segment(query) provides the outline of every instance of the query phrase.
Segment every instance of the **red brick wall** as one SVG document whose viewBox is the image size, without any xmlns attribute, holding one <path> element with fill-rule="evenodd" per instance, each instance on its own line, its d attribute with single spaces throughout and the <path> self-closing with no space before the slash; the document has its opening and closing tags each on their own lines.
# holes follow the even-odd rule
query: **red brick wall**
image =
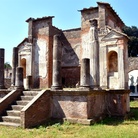
<svg viewBox="0 0 138 138">
<path fill-rule="evenodd" d="M 62 70 L 62 83 L 63 87 L 76 87 L 76 85 L 80 80 L 80 67 L 63 67 Z"/>
</svg>

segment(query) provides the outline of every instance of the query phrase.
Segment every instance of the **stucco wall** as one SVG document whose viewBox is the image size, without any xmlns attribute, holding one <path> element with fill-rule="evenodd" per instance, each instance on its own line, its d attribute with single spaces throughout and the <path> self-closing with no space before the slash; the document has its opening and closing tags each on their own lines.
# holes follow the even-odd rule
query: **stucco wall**
<svg viewBox="0 0 138 138">
<path fill-rule="evenodd" d="M 63 45 L 62 50 L 62 66 L 78 66 L 80 61 L 79 62 L 80 58 L 80 54 L 81 42 L 81 29 L 79 28 L 75 29 L 74 29 L 63 31 L 63 35 L 61 37 L 62 41 L 61 39 Z"/>
</svg>

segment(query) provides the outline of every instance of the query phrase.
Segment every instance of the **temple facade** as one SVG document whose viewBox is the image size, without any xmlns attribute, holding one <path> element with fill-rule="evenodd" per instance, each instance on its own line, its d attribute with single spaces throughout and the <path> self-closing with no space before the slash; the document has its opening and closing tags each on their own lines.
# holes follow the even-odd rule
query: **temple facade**
<svg viewBox="0 0 138 138">
<path fill-rule="evenodd" d="M 90 59 L 90 71 L 89 75 L 90 79 L 90 88 L 113 89 L 128 89 L 128 55 L 127 44 L 128 38 L 126 34 L 122 33 L 122 29 L 124 25 L 123 21 L 120 18 L 110 5 L 111 4 L 101 2 L 97 2 L 97 7 L 85 8 L 79 11 L 81 15 L 81 27 L 73 29 L 66 30 L 62 30 L 52 25 L 53 16 L 49 16 L 41 18 L 33 19 L 35 18 L 30 18 L 25 21 L 28 23 L 28 37 L 26 38 L 17 46 L 18 50 L 17 54 L 18 56 L 17 60 L 18 66 L 23 66 L 24 87 L 26 87 L 26 82 L 27 78 L 31 78 L 31 82 L 32 88 L 49 88 L 52 86 L 53 64 L 53 57 L 54 59 L 53 50 L 53 46 L 55 42 L 54 36 L 58 34 L 58 39 L 61 52 L 61 64 L 60 62 L 61 70 L 61 75 L 62 79 L 61 85 L 64 87 L 76 87 L 76 84 L 81 84 L 80 76 L 81 64 L 83 59 Z"/>
</svg>

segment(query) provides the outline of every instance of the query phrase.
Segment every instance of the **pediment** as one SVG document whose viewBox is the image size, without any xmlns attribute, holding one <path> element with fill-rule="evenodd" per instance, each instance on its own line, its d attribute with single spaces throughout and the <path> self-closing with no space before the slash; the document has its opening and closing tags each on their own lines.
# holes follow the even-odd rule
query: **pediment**
<svg viewBox="0 0 138 138">
<path fill-rule="evenodd" d="M 121 32 L 115 31 L 116 30 L 111 30 L 110 32 L 101 39 L 101 41 L 112 41 L 122 38 L 127 36 Z"/>
</svg>

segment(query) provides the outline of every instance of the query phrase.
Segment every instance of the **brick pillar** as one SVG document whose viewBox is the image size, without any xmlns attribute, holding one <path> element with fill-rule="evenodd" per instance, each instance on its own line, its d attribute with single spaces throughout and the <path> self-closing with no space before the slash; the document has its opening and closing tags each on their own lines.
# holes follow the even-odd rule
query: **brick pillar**
<svg viewBox="0 0 138 138">
<path fill-rule="evenodd" d="M 89 88 L 90 86 L 90 59 L 86 58 L 84 58 L 83 60 L 82 58 L 81 67 L 81 75 L 80 75 L 81 77 L 80 80 L 81 78 L 80 83 L 80 88 Z"/>
<path fill-rule="evenodd" d="M 59 35 L 54 35 L 53 51 L 53 68 L 52 83 L 52 88 L 51 86 L 52 90 L 61 90 L 62 88 L 62 84 L 61 69 L 61 64 L 62 50 L 62 46 L 60 41 L 59 40 Z"/>
<path fill-rule="evenodd" d="M 0 49 L 0 89 L 1 89 L 5 88 L 4 83 L 4 56 L 5 50 L 4 49 Z"/>
<path fill-rule="evenodd" d="M 16 70 L 16 69 L 18 66 L 18 48 L 16 47 L 13 48 L 12 62 L 12 75 L 11 82 L 11 86 L 15 86 Z"/>
<path fill-rule="evenodd" d="M 90 35 L 90 77 L 91 75 L 90 79 L 90 82 L 91 88 L 95 89 L 99 88 L 99 45 L 98 36 L 97 21 L 96 19 L 92 19 L 94 20 L 90 20 L 90 25 L 91 25 L 89 33 Z"/>
<path fill-rule="evenodd" d="M 23 68 L 21 67 L 17 67 L 16 70 L 16 76 L 15 87 L 18 89 L 23 89 Z"/>
</svg>

